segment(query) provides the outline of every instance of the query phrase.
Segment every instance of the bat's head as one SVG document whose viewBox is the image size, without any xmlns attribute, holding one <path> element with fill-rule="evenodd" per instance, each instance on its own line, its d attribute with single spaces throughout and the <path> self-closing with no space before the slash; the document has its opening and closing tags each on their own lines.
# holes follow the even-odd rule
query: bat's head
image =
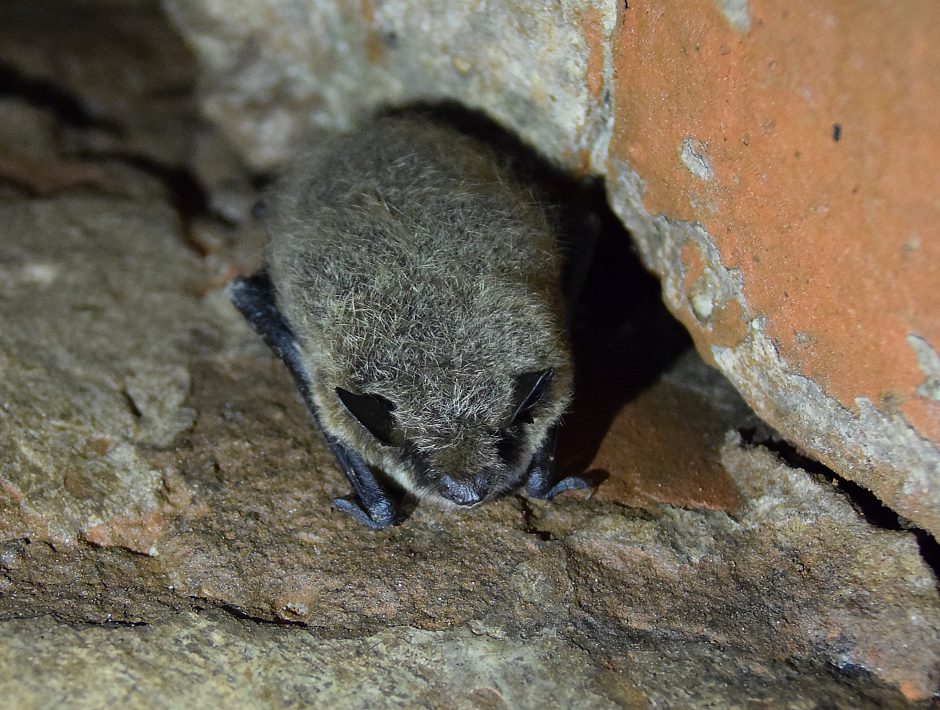
<svg viewBox="0 0 940 710">
<path fill-rule="evenodd" d="M 388 472 L 410 491 L 419 496 L 462 506 L 470 506 L 512 490 L 524 481 L 533 455 L 561 414 L 570 396 L 567 370 L 559 373 L 550 368 L 518 373 L 508 378 L 479 377 L 475 387 L 463 382 L 452 383 L 452 391 L 425 398 L 420 407 L 410 407 L 411 401 L 401 403 L 376 391 L 356 392 L 340 387 L 335 388 L 336 395 L 349 414 L 373 440 L 372 444 L 380 448 Z M 367 450 L 373 447 L 360 440 L 359 449 Z M 425 389 L 434 384 L 425 381 Z"/>
</svg>

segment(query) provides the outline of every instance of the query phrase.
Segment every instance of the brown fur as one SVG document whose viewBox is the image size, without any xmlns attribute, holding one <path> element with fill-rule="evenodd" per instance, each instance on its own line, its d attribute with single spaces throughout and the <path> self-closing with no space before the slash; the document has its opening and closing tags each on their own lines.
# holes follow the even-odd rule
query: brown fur
<svg viewBox="0 0 940 710">
<path fill-rule="evenodd" d="M 266 259 L 280 310 L 298 338 L 324 428 L 417 495 L 438 498 L 434 477 L 442 471 L 457 476 L 503 465 L 506 488 L 519 484 L 519 473 L 570 402 L 572 374 L 563 321 L 559 249 L 552 219 L 538 199 L 500 167 L 489 148 L 452 130 L 417 118 L 382 118 L 353 133 L 329 141 L 299 161 L 272 193 Z M 514 382 L 519 373 L 555 368 L 550 390 L 525 428 L 517 460 L 507 467 L 497 459 L 496 433 L 512 413 Z M 384 395 L 396 405 L 394 416 L 400 431 L 428 465 L 421 467 L 403 448 L 382 445 L 346 410 L 334 388 Z"/>
</svg>

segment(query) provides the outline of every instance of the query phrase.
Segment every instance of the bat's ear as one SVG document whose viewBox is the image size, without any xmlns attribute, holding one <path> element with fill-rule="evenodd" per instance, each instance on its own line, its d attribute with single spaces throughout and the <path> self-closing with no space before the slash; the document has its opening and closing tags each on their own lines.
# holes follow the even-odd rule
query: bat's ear
<svg viewBox="0 0 940 710">
<path fill-rule="evenodd" d="M 391 446 L 397 445 L 396 425 L 392 413 L 396 407 L 394 403 L 379 394 L 369 393 L 356 394 L 337 386 L 335 391 L 345 407 L 371 434 L 383 444 Z"/>
<path fill-rule="evenodd" d="M 524 373 L 517 376 L 514 386 L 514 394 L 513 398 L 514 408 L 510 423 L 532 423 L 531 413 L 534 408 L 544 397 L 555 374 L 553 367 L 541 371 Z"/>
</svg>

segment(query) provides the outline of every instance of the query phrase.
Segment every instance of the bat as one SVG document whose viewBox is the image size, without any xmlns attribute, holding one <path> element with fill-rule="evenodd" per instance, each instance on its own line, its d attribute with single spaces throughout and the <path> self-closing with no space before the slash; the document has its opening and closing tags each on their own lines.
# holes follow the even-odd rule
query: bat
<svg viewBox="0 0 940 710">
<path fill-rule="evenodd" d="M 564 255 L 556 218 L 535 191 L 518 180 L 488 146 L 448 126 L 413 116 L 388 116 L 318 145 L 296 162 L 265 199 L 264 224 L 269 236 L 262 269 L 252 277 L 234 279 L 227 289 L 232 302 L 287 367 L 316 424 L 354 491 L 332 503 L 374 530 L 398 524 L 408 516 L 408 500 L 425 499 L 449 506 L 474 506 L 523 487 L 527 496 L 547 500 L 562 492 L 594 485 L 586 476 L 557 476 L 554 464 L 556 430 L 572 396 L 573 370 L 565 320 L 574 286 L 563 287 Z"/>
</svg>

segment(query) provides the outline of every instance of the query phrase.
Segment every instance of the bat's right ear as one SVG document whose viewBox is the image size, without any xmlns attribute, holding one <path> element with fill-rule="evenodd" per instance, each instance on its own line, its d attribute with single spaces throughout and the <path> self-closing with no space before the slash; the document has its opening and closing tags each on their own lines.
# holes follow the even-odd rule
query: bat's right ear
<svg viewBox="0 0 940 710">
<path fill-rule="evenodd" d="M 339 398 L 348 411 L 377 439 L 382 443 L 389 446 L 399 445 L 395 422 L 392 413 L 396 407 L 394 403 L 381 395 L 372 393 L 357 394 L 340 387 L 336 387 L 336 392 Z"/>
<path fill-rule="evenodd" d="M 514 410 L 510 420 L 511 423 L 522 422 L 528 423 L 532 421 L 531 411 L 543 399 L 554 376 L 554 368 L 550 368 L 541 371 L 525 373 L 517 376 L 514 387 Z"/>
</svg>

